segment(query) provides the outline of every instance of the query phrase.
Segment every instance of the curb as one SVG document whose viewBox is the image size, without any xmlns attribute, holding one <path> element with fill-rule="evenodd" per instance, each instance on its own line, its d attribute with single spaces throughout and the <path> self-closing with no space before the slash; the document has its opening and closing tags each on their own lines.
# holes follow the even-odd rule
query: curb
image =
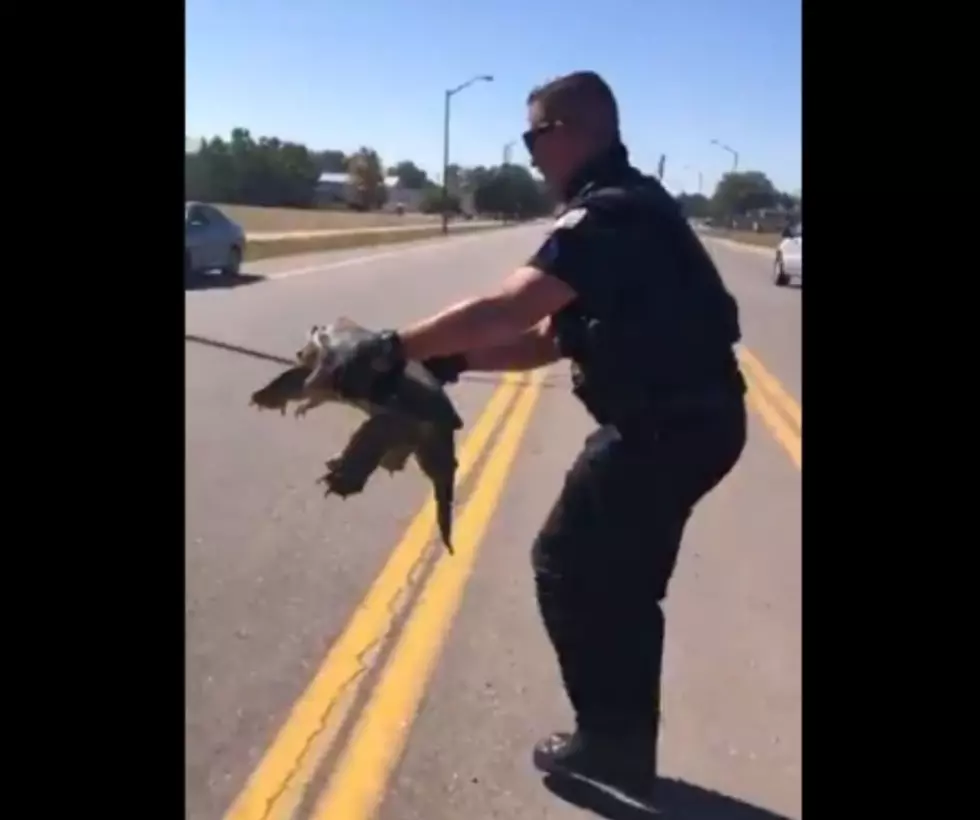
<svg viewBox="0 0 980 820">
<path fill-rule="evenodd" d="M 381 226 L 352 229 L 330 229 L 314 231 L 264 232 L 246 233 L 246 241 L 250 243 L 257 243 L 279 241 L 294 239 L 313 239 L 322 237 L 356 235 L 362 234 L 403 232 L 408 233 L 431 230 L 439 227 L 439 222 L 433 224 L 404 226 Z M 450 233 L 461 228 L 471 229 L 496 227 L 499 223 L 493 222 L 467 222 L 469 223 L 450 224 L 449 229 Z"/>
</svg>

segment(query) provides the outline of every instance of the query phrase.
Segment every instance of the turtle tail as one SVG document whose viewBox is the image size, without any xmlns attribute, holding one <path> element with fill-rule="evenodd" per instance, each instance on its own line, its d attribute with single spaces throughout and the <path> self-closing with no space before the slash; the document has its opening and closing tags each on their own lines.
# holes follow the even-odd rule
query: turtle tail
<svg viewBox="0 0 980 820">
<path fill-rule="evenodd" d="M 445 428 L 432 428 L 417 447 L 415 455 L 420 467 L 433 484 L 436 506 L 436 518 L 441 538 L 449 553 L 453 554 L 452 537 L 452 519 L 456 468 L 455 439 L 453 431 Z"/>
</svg>

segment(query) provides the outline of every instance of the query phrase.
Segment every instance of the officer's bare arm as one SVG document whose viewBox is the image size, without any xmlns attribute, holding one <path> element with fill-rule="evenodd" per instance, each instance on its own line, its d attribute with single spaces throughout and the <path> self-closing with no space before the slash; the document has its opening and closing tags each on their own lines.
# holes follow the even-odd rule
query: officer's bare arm
<svg viewBox="0 0 980 820">
<path fill-rule="evenodd" d="M 576 293 L 564 282 L 534 267 L 526 266 L 518 269 L 507 278 L 497 293 L 464 301 L 399 332 L 407 358 L 418 360 L 465 351 L 486 351 L 508 345 L 545 318 L 559 311 L 576 298 Z"/>
<path fill-rule="evenodd" d="M 550 316 L 541 321 L 533 328 L 522 333 L 514 341 L 502 345 L 480 350 L 466 351 L 466 366 L 468 370 L 481 371 L 516 371 L 531 370 L 557 361 L 561 356 L 555 339 L 552 334 Z"/>
</svg>

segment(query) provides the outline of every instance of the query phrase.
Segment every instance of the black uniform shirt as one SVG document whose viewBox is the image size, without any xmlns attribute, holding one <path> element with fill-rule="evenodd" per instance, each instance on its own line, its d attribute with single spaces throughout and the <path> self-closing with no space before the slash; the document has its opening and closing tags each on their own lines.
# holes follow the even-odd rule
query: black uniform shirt
<svg viewBox="0 0 980 820">
<path fill-rule="evenodd" d="M 532 256 L 528 264 L 564 282 L 577 293 L 580 298 L 566 309 L 570 312 L 582 311 L 595 316 L 601 315 L 612 308 L 617 287 L 623 285 L 622 278 L 635 269 L 639 243 L 638 226 L 630 223 L 628 196 L 612 201 L 602 198 L 590 198 L 590 194 L 605 186 L 628 186 L 634 174 L 641 179 L 625 160 L 617 161 L 618 157 L 604 157 L 583 170 L 570 185 L 565 200 L 567 204 L 553 225 L 548 237 Z"/>
<path fill-rule="evenodd" d="M 562 353 L 581 363 L 584 357 L 575 353 L 584 325 L 593 319 L 603 323 L 622 341 L 616 343 L 617 380 L 627 376 L 649 382 L 652 389 L 683 389 L 688 381 L 692 387 L 712 379 L 711 373 L 730 373 L 731 347 L 739 338 L 737 307 L 722 282 L 716 268 L 670 194 L 657 181 L 645 176 L 630 165 L 625 147 L 618 146 L 588 165 L 571 181 L 565 193 L 566 207 L 528 264 L 567 283 L 579 297 L 553 318 Z"/>
</svg>

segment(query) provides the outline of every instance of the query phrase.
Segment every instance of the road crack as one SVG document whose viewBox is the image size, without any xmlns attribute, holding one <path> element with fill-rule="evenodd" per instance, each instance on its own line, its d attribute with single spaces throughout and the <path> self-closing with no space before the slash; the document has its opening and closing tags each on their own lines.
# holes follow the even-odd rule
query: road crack
<svg viewBox="0 0 980 820">
<path fill-rule="evenodd" d="M 289 770 L 279 789 L 268 798 L 261 820 L 268 820 L 277 802 L 289 787 L 301 769 L 311 749 L 326 727 L 338 704 L 359 679 L 367 676 L 372 670 L 385 645 L 396 631 L 396 624 L 405 611 L 412 592 L 416 589 L 426 563 L 431 554 L 431 548 L 422 550 L 410 567 L 404 583 L 399 586 L 385 604 L 385 610 L 388 616 L 386 628 L 383 633 L 363 647 L 354 657 L 357 668 L 343 683 L 318 719 L 315 728 L 306 739 L 293 767 Z"/>
</svg>

